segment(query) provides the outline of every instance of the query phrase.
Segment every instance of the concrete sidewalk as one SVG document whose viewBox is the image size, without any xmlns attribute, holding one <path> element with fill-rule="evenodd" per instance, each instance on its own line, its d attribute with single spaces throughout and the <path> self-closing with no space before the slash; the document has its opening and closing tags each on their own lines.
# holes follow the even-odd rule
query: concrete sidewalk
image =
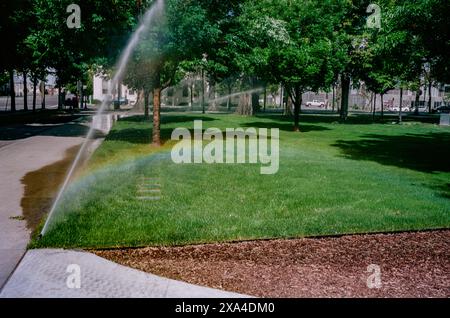
<svg viewBox="0 0 450 318">
<path fill-rule="evenodd" d="M 56 124 L 33 124 L 15 125 L 10 127 L 4 126 L 5 132 L 0 141 L 0 182 L 1 186 L 0 197 L 0 288 L 1 288 L 20 260 L 24 253 L 29 240 L 30 234 L 26 226 L 26 221 L 22 219 L 22 211 L 21 202 L 24 192 L 24 186 L 21 180 L 27 173 L 38 170 L 43 167 L 57 162 L 65 158 L 67 150 L 83 142 L 89 129 L 89 122 L 81 117 L 72 121 Z M 106 135 L 114 122 L 109 116 L 119 116 L 114 113 L 98 116 L 94 129 Z M 88 145 L 86 159 L 100 145 L 103 139 L 98 137 Z"/>
<path fill-rule="evenodd" d="M 0 298 L 20 297 L 61 298 L 102 298 L 106 297 L 111 298 L 145 298 L 242 298 L 247 296 L 193 285 L 149 274 L 114 263 L 87 252 L 56 249 L 39 249 L 28 251 L 17 268 L 4 287 L 0 294 Z M 80 288 L 68 288 L 78 286 L 71 284 L 74 273 L 73 268 L 79 268 Z"/>
<path fill-rule="evenodd" d="M 83 138 L 77 137 L 66 137 L 54 136 L 48 134 L 44 136 L 35 136 L 19 140 L 4 142 L 2 147 L 0 147 L 0 178 L 1 182 L 0 201 L 0 288 L 12 272 L 24 253 L 29 240 L 30 233 L 26 227 L 26 223 L 22 218 L 21 200 L 24 192 L 24 187 L 21 180 L 28 172 L 37 170 L 42 167 L 63 159 L 67 149 L 79 144 L 83 141 Z"/>
</svg>

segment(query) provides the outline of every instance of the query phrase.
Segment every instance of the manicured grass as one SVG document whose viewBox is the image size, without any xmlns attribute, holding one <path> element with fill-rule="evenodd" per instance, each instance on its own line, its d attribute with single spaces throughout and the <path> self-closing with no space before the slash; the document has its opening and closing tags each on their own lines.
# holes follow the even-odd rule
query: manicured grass
<svg viewBox="0 0 450 318">
<path fill-rule="evenodd" d="M 138 116 L 120 120 L 91 160 L 89 174 L 71 185 L 66 194 L 49 231 L 42 239 L 33 241 L 31 247 L 55 246 L 64 247 L 105 247 L 184 244 L 221 241 L 325 235 L 351 233 L 450 228 L 450 129 L 434 125 L 410 122 L 403 125 L 373 124 L 365 118 L 352 118 L 347 124 L 340 124 L 334 116 L 302 115 L 302 133 L 292 132 L 292 123 L 281 116 L 244 117 L 232 115 L 163 114 L 163 135 L 167 140 L 175 127 L 193 128 L 193 119 L 203 119 L 203 128 L 263 127 L 280 129 L 280 168 L 276 175 L 260 175 L 260 165 L 214 164 L 173 164 L 170 158 L 171 141 L 158 150 L 150 146 L 151 123 Z M 142 201 L 137 199 L 137 190 L 142 177 L 159 178 L 162 194 L 162 200 Z"/>
</svg>

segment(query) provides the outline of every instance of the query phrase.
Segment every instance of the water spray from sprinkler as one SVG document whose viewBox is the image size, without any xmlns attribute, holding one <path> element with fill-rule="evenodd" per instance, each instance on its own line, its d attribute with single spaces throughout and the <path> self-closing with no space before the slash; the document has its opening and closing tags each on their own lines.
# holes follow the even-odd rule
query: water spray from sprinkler
<svg viewBox="0 0 450 318">
<path fill-rule="evenodd" d="M 263 91 L 263 88 L 257 88 L 255 89 L 244 91 L 234 93 L 224 96 L 219 97 L 215 99 L 212 99 L 208 100 L 208 103 L 212 103 L 226 100 L 229 98 L 231 98 L 239 96 L 246 94 L 251 94 Z"/>
<path fill-rule="evenodd" d="M 143 34 L 148 31 L 150 25 L 156 15 L 162 12 L 163 4 L 163 0 L 156 0 L 152 6 L 147 11 L 139 24 L 138 28 L 134 31 L 125 49 L 122 53 L 115 68 L 116 71 L 109 87 L 108 92 L 96 114 L 97 116 L 102 114 L 107 106 L 109 105 L 110 101 L 108 97 L 112 94 L 112 89 L 117 85 L 124 74 L 129 60 Z M 41 231 L 40 236 L 44 236 L 48 229 L 48 227 L 58 205 L 70 181 L 73 174 L 74 173 L 83 154 L 87 148 L 89 141 L 93 136 L 95 130 L 92 124 L 82 145 L 77 154 L 74 161 L 71 166 L 52 206 L 43 228 Z"/>
</svg>

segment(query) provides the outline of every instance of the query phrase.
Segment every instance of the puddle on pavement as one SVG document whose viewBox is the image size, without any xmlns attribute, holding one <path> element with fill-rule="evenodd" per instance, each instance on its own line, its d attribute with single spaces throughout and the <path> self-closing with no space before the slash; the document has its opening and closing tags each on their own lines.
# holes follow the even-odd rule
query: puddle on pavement
<svg viewBox="0 0 450 318">
<path fill-rule="evenodd" d="M 46 166 L 38 170 L 27 173 L 21 180 L 25 187 L 24 195 L 21 201 L 21 206 L 23 211 L 23 215 L 26 220 L 28 228 L 34 232 L 41 221 L 46 215 L 50 209 L 59 189 L 62 184 L 71 165 L 81 145 L 77 145 L 68 149 L 65 154 L 65 156 L 62 160 Z"/>
<path fill-rule="evenodd" d="M 25 187 L 24 195 L 21 201 L 21 206 L 23 211 L 23 215 L 26 220 L 28 228 L 34 232 L 51 208 L 53 202 L 56 197 L 79 150 L 82 145 L 77 145 L 66 150 L 65 157 L 61 160 L 46 166 L 38 170 L 27 173 L 21 180 Z M 83 170 L 86 166 L 87 160 L 99 144 L 96 139 L 104 137 L 110 130 L 120 116 L 116 114 L 100 115 L 93 116 L 92 123 L 95 130 L 93 138 L 88 145 L 86 150 L 81 158 L 74 174 L 71 179 L 73 180 L 83 175 Z"/>
</svg>

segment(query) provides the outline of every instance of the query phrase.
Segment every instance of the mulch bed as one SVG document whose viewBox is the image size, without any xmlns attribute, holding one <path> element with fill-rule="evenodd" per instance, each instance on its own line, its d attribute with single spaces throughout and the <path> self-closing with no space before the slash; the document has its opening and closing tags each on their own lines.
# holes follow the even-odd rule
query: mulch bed
<svg viewBox="0 0 450 318">
<path fill-rule="evenodd" d="M 339 237 L 259 241 L 198 245 L 179 247 L 149 247 L 145 248 L 93 251 L 98 255 L 123 265 L 151 273 L 187 282 L 260 297 L 450 297 L 450 230 L 437 231 L 363 235 L 351 235 Z M 381 270 L 381 288 L 368 288 L 367 281 L 372 272 L 368 272 L 367 267 L 371 264 L 379 265 Z"/>
</svg>

